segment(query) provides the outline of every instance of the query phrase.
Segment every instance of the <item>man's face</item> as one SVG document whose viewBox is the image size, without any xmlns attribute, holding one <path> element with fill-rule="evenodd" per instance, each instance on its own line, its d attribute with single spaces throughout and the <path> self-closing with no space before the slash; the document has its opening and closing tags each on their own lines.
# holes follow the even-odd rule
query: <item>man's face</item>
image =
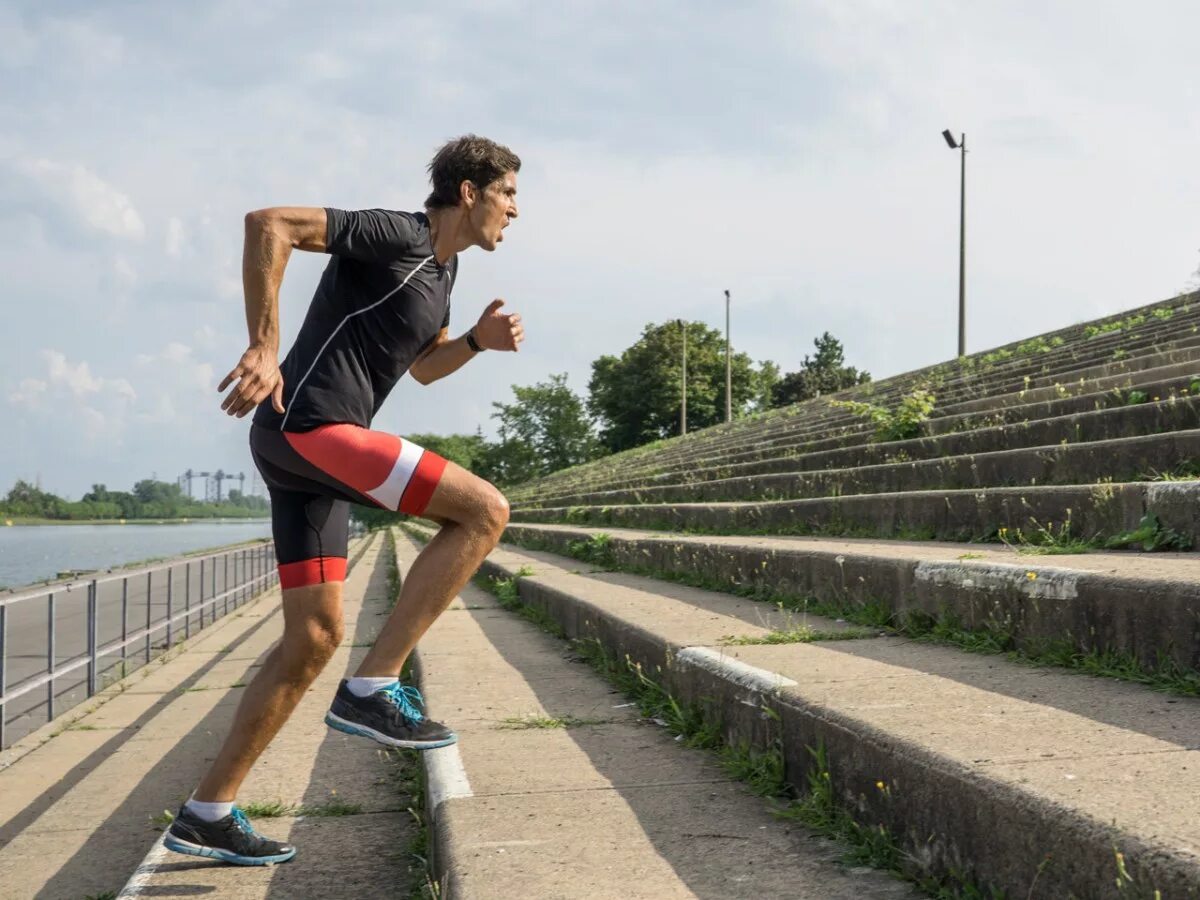
<svg viewBox="0 0 1200 900">
<path fill-rule="evenodd" d="M 469 213 L 477 245 L 491 252 L 503 238 L 502 231 L 518 214 L 516 199 L 517 187 L 516 172 L 509 172 L 491 183 L 477 196 L 477 200 Z"/>
</svg>

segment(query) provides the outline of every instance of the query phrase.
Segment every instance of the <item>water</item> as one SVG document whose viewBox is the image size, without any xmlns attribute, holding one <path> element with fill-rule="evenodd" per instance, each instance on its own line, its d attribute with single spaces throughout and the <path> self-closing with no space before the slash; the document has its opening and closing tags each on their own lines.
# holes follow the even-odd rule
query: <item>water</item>
<svg viewBox="0 0 1200 900">
<path fill-rule="evenodd" d="M 270 536 L 270 522 L 266 520 L 244 521 L 201 522 L 161 525 L 122 525 L 4 526 L 0 521 L 0 587 L 13 588 L 54 577 L 62 571 L 104 569 L 150 558 L 168 557 Z"/>
</svg>

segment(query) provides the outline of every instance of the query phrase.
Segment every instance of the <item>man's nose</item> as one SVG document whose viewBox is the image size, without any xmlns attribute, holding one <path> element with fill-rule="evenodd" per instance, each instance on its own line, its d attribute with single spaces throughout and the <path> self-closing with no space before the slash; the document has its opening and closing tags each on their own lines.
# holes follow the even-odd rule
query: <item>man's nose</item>
<svg viewBox="0 0 1200 900">
<path fill-rule="evenodd" d="M 515 203 L 510 206 L 508 213 L 510 219 L 516 219 L 519 215 L 518 209 Z"/>
</svg>

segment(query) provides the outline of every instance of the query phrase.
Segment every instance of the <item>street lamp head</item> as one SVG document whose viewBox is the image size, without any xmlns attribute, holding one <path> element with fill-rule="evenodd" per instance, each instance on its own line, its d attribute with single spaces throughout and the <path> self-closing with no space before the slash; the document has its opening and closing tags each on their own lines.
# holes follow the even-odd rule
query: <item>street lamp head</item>
<svg viewBox="0 0 1200 900">
<path fill-rule="evenodd" d="M 724 293 L 725 297 L 728 301 L 730 298 L 730 290 L 726 289 L 725 288 Z"/>
<path fill-rule="evenodd" d="M 951 149 L 958 149 L 959 146 L 951 132 L 947 129 L 942 132 L 944 138 Z"/>
</svg>

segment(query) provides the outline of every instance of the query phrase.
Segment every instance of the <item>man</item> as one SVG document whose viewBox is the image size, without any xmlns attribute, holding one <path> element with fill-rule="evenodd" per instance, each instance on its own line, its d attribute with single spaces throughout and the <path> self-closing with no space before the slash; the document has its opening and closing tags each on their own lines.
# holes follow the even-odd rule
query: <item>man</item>
<svg viewBox="0 0 1200 900">
<path fill-rule="evenodd" d="M 458 269 L 457 254 L 475 245 L 492 252 L 517 214 L 516 178 L 521 162 L 508 148 L 472 134 L 443 145 L 428 166 L 432 188 L 422 215 L 376 209 L 353 212 L 315 208 L 274 208 L 247 214 L 242 273 L 250 346 L 217 390 L 234 385 L 221 407 L 239 419 L 257 407 L 250 434 L 251 451 L 270 491 L 285 631 L 242 697 L 230 733 L 212 766 L 172 824 L 164 841 L 168 849 L 250 866 L 283 861 L 295 856 L 295 847 L 259 836 L 233 802 L 244 778 L 342 641 L 342 585 L 346 568 L 349 504 L 354 501 L 423 516 L 442 526 L 410 568 L 393 612 L 353 677 L 341 683 L 325 720 L 331 727 L 394 747 L 427 749 L 455 742 L 453 731 L 423 716 L 418 690 L 399 683 L 399 673 L 418 641 L 495 546 L 508 520 L 507 501 L 494 486 L 415 444 L 368 428 L 388 393 L 407 370 L 422 385 L 449 375 L 483 350 L 516 351 L 524 336 L 520 315 L 502 313 L 503 300 L 493 300 L 470 331 L 455 339 L 448 338 L 449 300 Z M 292 248 L 331 254 L 296 342 L 280 367 L 278 292 Z"/>
</svg>

